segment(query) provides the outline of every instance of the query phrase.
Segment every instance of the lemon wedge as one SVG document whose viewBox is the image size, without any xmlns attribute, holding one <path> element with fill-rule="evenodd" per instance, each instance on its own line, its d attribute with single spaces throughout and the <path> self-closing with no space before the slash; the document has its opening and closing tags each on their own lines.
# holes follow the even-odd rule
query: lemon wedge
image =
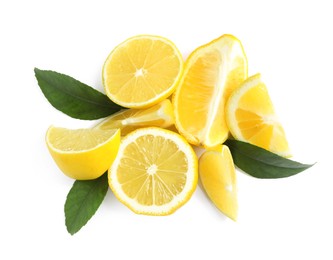
<svg viewBox="0 0 333 260">
<path fill-rule="evenodd" d="M 232 93 L 228 101 L 226 108 L 226 119 L 231 133 L 235 139 L 253 144 L 277 154 L 286 157 L 290 157 L 291 155 L 285 132 L 275 113 L 274 107 L 265 84 L 261 79 L 260 74 L 256 74 L 242 83 L 241 86 Z"/>
<path fill-rule="evenodd" d="M 51 126 L 46 133 L 46 143 L 50 153 L 56 163 L 65 175 L 74 179 L 81 180 L 86 180 L 98 178 L 109 168 L 116 156 L 120 143 L 120 130 L 118 129 L 107 130 L 93 129 L 75 129 L 75 130 Z"/>
<path fill-rule="evenodd" d="M 225 121 L 225 104 L 231 93 L 235 89 L 242 83 L 247 76 L 247 60 L 241 42 L 235 37 L 231 35 L 224 35 L 209 43 L 200 47 L 193 51 L 185 62 L 183 75 L 173 97 L 173 101 L 175 112 L 175 125 L 179 131 L 191 144 L 198 145 L 202 145 L 206 147 L 212 147 L 222 143 L 227 139 L 229 131 Z"/>
<path fill-rule="evenodd" d="M 150 126 L 154 126 L 163 128 L 167 128 L 171 127 L 174 123 L 174 116 L 173 107 L 170 100 L 167 99 L 153 106 L 146 109 L 126 109 L 110 116 L 105 119 L 95 126 L 95 128 L 102 129 L 114 129 L 118 128 L 121 129 L 121 134 L 126 135 L 132 131 L 136 129 Z"/>
<path fill-rule="evenodd" d="M 237 188 L 236 176 L 235 169 L 232 157 L 230 151 L 228 147 L 224 145 L 220 145 L 211 150 L 207 151 L 202 154 L 199 160 L 199 174 L 202 185 L 208 196 L 217 208 L 224 214 L 236 222 L 238 211 Z"/>
</svg>

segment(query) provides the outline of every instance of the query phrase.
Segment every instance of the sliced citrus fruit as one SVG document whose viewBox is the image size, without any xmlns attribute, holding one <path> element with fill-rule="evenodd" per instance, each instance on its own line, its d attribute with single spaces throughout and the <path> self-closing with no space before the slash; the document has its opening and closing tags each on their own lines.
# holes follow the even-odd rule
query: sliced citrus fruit
<svg viewBox="0 0 333 260">
<path fill-rule="evenodd" d="M 120 130 L 78 129 L 74 130 L 51 126 L 48 130 L 46 136 L 46 143 L 50 153 L 56 163 L 65 175 L 78 180 L 85 180 L 98 178 L 100 176 L 109 168 L 116 156 L 120 143 Z"/>
<path fill-rule="evenodd" d="M 126 135 L 130 132 L 136 129 L 150 126 L 154 126 L 164 128 L 168 128 L 174 124 L 174 120 L 173 107 L 169 99 L 167 99 L 149 108 L 145 109 L 128 109 L 124 110 L 112 115 L 105 119 L 96 126 L 96 128 L 103 129 L 114 129 L 118 128 L 121 129 L 121 134 Z"/>
<path fill-rule="evenodd" d="M 220 145 L 216 147 L 216 149 L 207 151 L 202 154 L 199 160 L 199 174 L 202 185 L 208 196 L 217 208 L 224 214 L 233 220 L 237 219 L 238 210 L 237 189 L 235 169 L 232 157 L 230 151 L 226 145 Z"/>
<path fill-rule="evenodd" d="M 196 187 L 198 177 L 197 170 L 197 158 L 192 148 L 183 137 L 178 134 L 171 131 L 160 128 L 152 127 L 138 129 L 132 132 L 123 138 L 116 158 L 109 170 L 109 184 L 116 197 L 124 204 L 136 213 L 150 215 L 167 215 L 172 213 L 184 204 L 189 200 Z"/>
<path fill-rule="evenodd" d="M 212 147 L 222 143 L 227 139 L 228 133 L 228 129 L 225 120 L 224 110 L 226 101 L 231 93 L 247 76 L 247 60 L 241 43 L 238 39 L 231 35 L 224 35 L 209 43 L 200 47 L 191 53 L 185 63 L 183 76 L 174 94 L 173 101 L 175 112 L 175 124 L 179 131 L 191 144 L 198 145 L 202 145 L 206 147 Z"/>
<path fill-rule="evenodd" d="M 107 94 L 110 99 L 121 106 L 129 108 L 145 108 L 153 105 L 168 97 L 174 90 L 182 73 L 183 67 L 183 60 L 181 54 L 175 45 L 169 40 L 160 36 L 148 35 L 139 35 L 126 40 L 115 48 L 110 54 L 106 60 L 103 69 L 103 83 Z"/>
<path fill-rule="evenodd" d="M 259 73 L 245 80 L 238 89 L 233 92 L 228 101 L 226 108 L 226 118 L 230 131 L 234 138 L 256 145 L 270 151 L 286 157 L 290 156 L 290 153 L 288 144 L 284 130 L 275 113 L 274 108 L 265 84 L 264 84 Z"/>
</svg>

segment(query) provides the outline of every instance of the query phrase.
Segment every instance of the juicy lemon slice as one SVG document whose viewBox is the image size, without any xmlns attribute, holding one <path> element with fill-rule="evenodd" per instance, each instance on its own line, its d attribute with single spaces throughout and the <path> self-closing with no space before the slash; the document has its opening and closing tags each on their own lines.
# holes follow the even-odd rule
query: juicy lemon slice
<svg viewBox="0 0 333 260">
<path fill-rule="evenodd" d="M 105 62 L 103 69 L 103 81 L 106 93 L 111 100 L 124 107 L 131 108 L 145 108 L 156 104 L 169 96 L 175 89 L 182 73 L 183 67 L 183 60 L 181 54 L 175 45 L 169 40 L 162 37 L 150 35 L 140 35 L 128 39 L 116 47 L 110 54 Z"/>
<path fill-rule="evenodd" d="M 228 147 L 224 145 L 219 145 L 213 150 L 205 151 L 201 156 L 199 160 L 199 174 L 202 185 L 208 196 L 217 208 L 223 213 L 230 218 L 236 221 L 238 212 L 237 189 L 235 169 L 232 157 L 230 151 Z"/>
<path fill-rule="evenodd" d="M 289 148 L 285 133 L 283 128 L 276 116 L 273 105 L 265 85 L 261 79 L 260 74 L 257 74 L 244 81 L 239 88 L 232 93 L 226 107 L 226 118 L 230 131 L 234 138 L 256 145 L 270 151 L 286 157 L 290 156 Z"/>
<path fill-rule="evenodd" d="M 78 180 L 85 180 L 98 178 L 109 168 L 116 156 L 120 143 L 120 130 L 78 129 L 74 130 L 51 126 L 48 130 L 46 136 L 46 143 L 50 153 L 56 163 L 65 175 Z"/>
<path fill-rule="evenodd" d="M 196 188 L 198 175 L 197 172 L 197 158 L 192 148 L 183 137 L 171 131 L 154 127 L 137 129 L 123 138 L 119 150 L 118 154 L 109 171 L 109 184 L 116 197 L 124 204 L 136 213 L 150 215 L 165 215 L 170 214 L 187 202 Z"/>
<path fill-rule="evenodd" d="M 126 135 L 130 132 L 138 128 L 153 126 L 164 128 L 168 128 L 174 124 L 174 120 L 173 107 L 170 101 L 167 99 L 147 109 L 130 109 L 124 110 L 112 115 L 104 120 L 98 124 L 95 128 L 102 129 L 114 129 L 118 128 L 121 129 L 121 134 Z"/>
<path fill-rule="evenodd" d="M 230 94 L 247 76 L 247 60 L 241 42 L 233 36 L 229 35 L 224 35 L 201 47 L 193 51 L 185 63 L 183 75 L 178 87 L 175 92 L 173 99 L 175 111 L 175 124 L 179 131 L 191 144 L 198 145 L 202 145 L 206 147 L 212 147 L 222 143 L 226 140 L 229 132 L 225 120 L 225 104 Z"/>
</svg>

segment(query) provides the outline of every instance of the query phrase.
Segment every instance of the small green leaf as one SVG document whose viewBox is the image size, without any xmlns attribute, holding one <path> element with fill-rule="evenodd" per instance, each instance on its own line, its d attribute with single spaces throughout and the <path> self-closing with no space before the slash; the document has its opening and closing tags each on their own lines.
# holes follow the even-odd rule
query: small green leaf
<svg viewBox="0 0 333 260">
<path fill-rule="evenodd" d="M 36 79 L 43 93 L 52 106 L 66 114 L 74 118 L 88 120 L 92 120 L 102 118 L 110 115 L 120 110 L 120 106 L 112 102 L 107 96 L 91 87 L 88 86 L 69 76 L 52 71 L 42 70 L 35 68 L 34 70 Z"/>
<path fill-rule="evenodd" d="M 229 148 L 232 154 L 234 162 L 238 168 L 239 168 L 250 175 L 257 178 L 282 178 L 291 176 L 301 172 L 309 168 L 314 165 L 308 164 L 304 164 L 294 161 L 285 158 L 254 145 L 247 143 L 235 140 L 227 140 L 225 143 Z"/>
<path fill-rule="evenodd" d="M 65 211 L 65 222 L 68 232 L 72 235 L 79 231 L 91 218 L 95 213 L 99 207 L 103 200 L 107 192 L 108 188 L 107 173 L 105 173 L 100 177 L 94 180 L 80 181 L 75 181 L 72 187 L 67 196 L 64 209 Z"/>
</svg>

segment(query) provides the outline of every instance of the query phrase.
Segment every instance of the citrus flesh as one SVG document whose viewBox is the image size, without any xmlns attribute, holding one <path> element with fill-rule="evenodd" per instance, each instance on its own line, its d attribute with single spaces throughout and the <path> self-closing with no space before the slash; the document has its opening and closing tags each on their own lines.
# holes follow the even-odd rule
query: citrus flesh
<svg viewBox="0 0 333 260">
<path fill-rule="evenodd" d="M 230 151 L 228 147 L 224 145 L 220 145 L 212 150 L 208 150 L 202 154 L 199 160 L 199 174 L 202 185 L 208 196 L 217 208 L 224 214 L 236 222 L 238 211 L 237 188 L 235 169 L 232 157 Z"/>
<path fill-rule="evenodd" d="M 239 86 L 247 76 L 247 60 L 241 42 L 235 37 L 231 35 L 224 35 L 209 43 L 200 47 L 193 51 L 185 62 L 183 75 L 173 97 L 173 103 L 175 111 L 175 124 L 180 133 L 192 144 L 197 145 L 202 145 L 206 147 L 212 147 L 222 143 L 227 139 L 229 131 L 225 121 L 225 104 L 232 91 Z"/>
<path fill-rule="evenodd" d="M 245 141 L 285 157 L 289 157 L 290 153 L 288 144 L 284 130 L 275 113 L 274 108 L 265 84 L 264 84 L 259 73 L 245 80 L 238 89 L 233 92 L 228 101 L 226 108 L 226 117 L 228 126 L 233 137 L 241 141 Z"/>
<path fill-rule="evenodd" d="M 171 131 L 154 127 L 137 129 L 123 138 L 116 158 L 109 170 L 109 184 L 116 197 L 124 204 L 136 213 L 150 215 L 167 215 L 172 213 L 189 200 L 196 187 L 198 177 L 197 170 L 197 158 L 192 148 L 183 137 Z"/>
<path fill-rule="evenodd" d="M 127 109 L 114 114 L 105 119 L 97 125 L 96 124 L 95 128 L 106 130 L 107 129 L 114 129 L 118 128 L 121 129 L 121 134 L 125 135 L 136 129 L 150 126 L 154 126 L 164 128 L 168 128 L 174 124 L 174 118 L 173 107 L 170 100 L 167 99 L 153 106 L 146 109 Z"/>
<path fill-rule="evenodd" d="M 116 156 L 120 143 L 120 130 L 113 129 L 111 130 L 87 129 L 75 129 L 75 130 L 51 126 L 48 130 L 46 136 L 46 143 L 50 153 L 56 163 L 65 175 L 74 179 L 81 180 L 86 180 L 98 178 L 109 168 Z"/>
<path fill-rule="evenodd" d="M 115 48 L 110 54 L 104 63 L 102 75 L 105 89 L 107 96 L 114 102 L 126 108 L 145 108 L 156 104 L 172 94 L 177 85 L 183 70 L 183 60 L 181 54 L 175 45 L 169 40 L 160 36 L 148 35 L 139 35 L 126 40 Z"/>
</svg>

